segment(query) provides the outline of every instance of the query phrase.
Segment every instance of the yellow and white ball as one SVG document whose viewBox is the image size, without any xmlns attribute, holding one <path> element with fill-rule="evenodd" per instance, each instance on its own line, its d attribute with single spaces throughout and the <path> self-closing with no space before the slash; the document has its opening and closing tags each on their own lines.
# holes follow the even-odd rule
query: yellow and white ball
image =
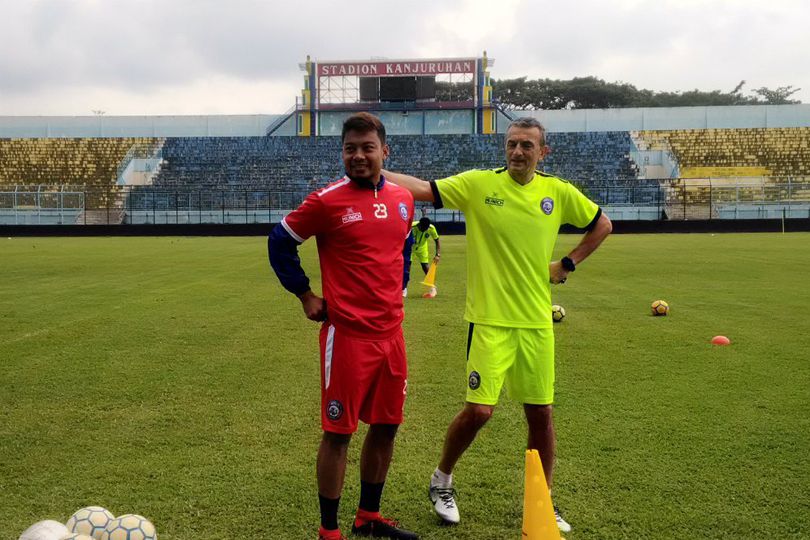
<svg viewBox="0 0 810 540">
<path fill-rule="evenodd" d="M 115 518 L 111 512 L 100 506 L 89 506 L 78 510 L 70 517 L 66 523 L 68 530 L 73 533 L 80 533 L 91 537 L 95 540 L 100 540 L 108 524 Z"/>
<path fill-rule="evenodd" d="M 655 300 L 651 305 L 652 316 L 666 316 L 669 310 L 669 306 L 667 302 L 663 300 Z"/>
<path fill-rule="evenodd" d="M 149 520 L 142 516 L 134 514 L 126 514 L 113 519 L 108 525 L 100 540 L 157 540 L 158 536 L 155 527 Z"/>
</svg>

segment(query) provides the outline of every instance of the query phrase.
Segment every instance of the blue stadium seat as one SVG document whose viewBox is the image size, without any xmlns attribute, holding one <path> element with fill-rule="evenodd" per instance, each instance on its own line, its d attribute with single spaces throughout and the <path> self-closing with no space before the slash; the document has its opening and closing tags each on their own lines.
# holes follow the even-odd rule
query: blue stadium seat
<svg viewBox="0 0 810 540">
<path fill-rule="evenodd" d="M 214 138 L 168 138 L 163 149 L 164 164 L 155 182 L 156 188 L 175 189 L 236 189 L 288 193 L 292 199 L 299 201 L 309 192 L 342 176 L 343 168 L 340 158 L 340 137 L 301 138 L 297 137 L 218 137 Z M 502 135 L 416 135 L 388 136 L 391 156 L 386 164 L 388 168 L 428 179 L 439 178 L 469 169 L 499 167 L 504 165 L 504 139 Z M 587 186 L 595 184 L 619 187 L 638 182 L 637 169 L 629 157 L 631 140 L 628 132 L 594 132 L 590 133 L 550 133 L 547 140 L 553 151 L 543 164 L 544 170 L 570 180 L 587 190 Z M 610 197 L 617 203 L 629 203 L 629 189 L 612 189 Z"/>
</svg>

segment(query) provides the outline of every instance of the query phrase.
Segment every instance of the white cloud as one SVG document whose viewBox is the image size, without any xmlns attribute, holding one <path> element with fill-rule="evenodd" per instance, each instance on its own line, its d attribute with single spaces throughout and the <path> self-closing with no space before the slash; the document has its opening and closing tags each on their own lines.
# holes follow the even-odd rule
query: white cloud
<svg viewBox="0 0 810 540">
<path fill-rule="evenodd" d="M 731 90 L 742 78 L 748 81 L 746 89 L 791 85 L 803 88 L 796 96 L 810 103 L 810 72 L 806 69 L 810 38 L 804 23 L 810 19 L 810 4 L 800 0 L 784 0 L 768 3 L 751 0 L 572 0 L 568 2 L 503 0 L 496 6 L 485 0 L 414 0 L 406 4 L 389 0 L 360 0 L 349 4 L 323 0 L 301 3 L 238 0 L 226 3 L 203 0 L 80 1 L 76 0 L 0 0 L 0 37 L 0 115 L 47 114 L 87 114 L 90 109 L 103 109 L 115 114 L 281 113 L 293 105 L 303 82 L 297 65 L 310 53 L 314 59 L 404 58 L 478 56 L 485 49 L 496 61 L 492 77 L 567 78 L 591 75 L 655 90 Z"/>
</svg>

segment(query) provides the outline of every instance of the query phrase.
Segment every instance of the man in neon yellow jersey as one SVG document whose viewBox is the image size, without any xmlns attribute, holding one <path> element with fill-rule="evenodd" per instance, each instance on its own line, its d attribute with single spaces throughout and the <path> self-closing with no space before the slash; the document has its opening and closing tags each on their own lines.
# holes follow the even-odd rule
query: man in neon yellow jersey
<svg viewBox="0 0 810 540">
<path fill-rule="evenodd" d="M 465 318 L 469 323 L 467 347 L 467 392 L 465 405 L 448 427 L 440 462 L 430 481 L 430 496 L 436 512 L 446 523 L 458 523 L 460 519 L 452 479 L 453 468 L 493 413 L 504 383 L 512 399 L 523 403 L 528 426 L 528 448 L 539 450 L 547 482 L 551 488 L 556 444 L 552 414 L 554 391 L 554 341 L 552 321 L 550 284 L 561 284 L 602 242 L 612 231 L 612 223 L 598 206 L 568 182 L 537 170 L 537 165 L 548 153 L 543 126 L 534 118 L 521 118 L 512 123 L 506 133 L 506 168 L 467 171 L 444 179 L 428 182 L 407 175 L 385 172 L 386 178 L 410 190 L 417 200 L 433 202 L 436 208 L 447 207 L 464 211 L 467 230 L 467 292 Z M 567 256 L 555 261 L 550 260 L 562 224 L 570 224 L 587 230 L 579 243 Z M 566 532 L 572 529 L 555 508 L 559 529 Z"/>
<path fill-rule="evenodd" d="M 422 209 L 422 216 L 419 221 L 412 222 L 412 232 L 414 239 L 412 258 L 404 263 L 408 266 L 405 276 L 409 276 L 410 272 L 410 266 L 413 260 L 419 262 L 424 274 L 428 273 L 430 261 L 429 253 L 428 240 L 433 238 L 435 245 L 435 254 L 433 260 L 434 263 L 438 263 L 440 259 L 440 242 L 439 235 L 435 226 L 426 215 L 425 209 Z M 434 298 L 437 294 L 437 290 L 435 284 L 422 296 L 425 298 Z M 403 289 L 403 296 L 407 296 L 407 281 Z"/>
</svg>

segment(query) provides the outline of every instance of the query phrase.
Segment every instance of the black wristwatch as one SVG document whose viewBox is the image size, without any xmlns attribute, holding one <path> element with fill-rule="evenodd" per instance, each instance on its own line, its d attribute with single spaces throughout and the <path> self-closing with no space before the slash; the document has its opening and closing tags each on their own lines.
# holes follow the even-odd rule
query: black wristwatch
<svg viewBox="0 0 810 540">
<path fill-rule="evenodd" d="M 561 259 L 561 263 L 563 268 L 567 271 L 571 272 L 575 271 L 576 267 L 576 266 L 572 259 L 566 256 Z"/>
</svg>

